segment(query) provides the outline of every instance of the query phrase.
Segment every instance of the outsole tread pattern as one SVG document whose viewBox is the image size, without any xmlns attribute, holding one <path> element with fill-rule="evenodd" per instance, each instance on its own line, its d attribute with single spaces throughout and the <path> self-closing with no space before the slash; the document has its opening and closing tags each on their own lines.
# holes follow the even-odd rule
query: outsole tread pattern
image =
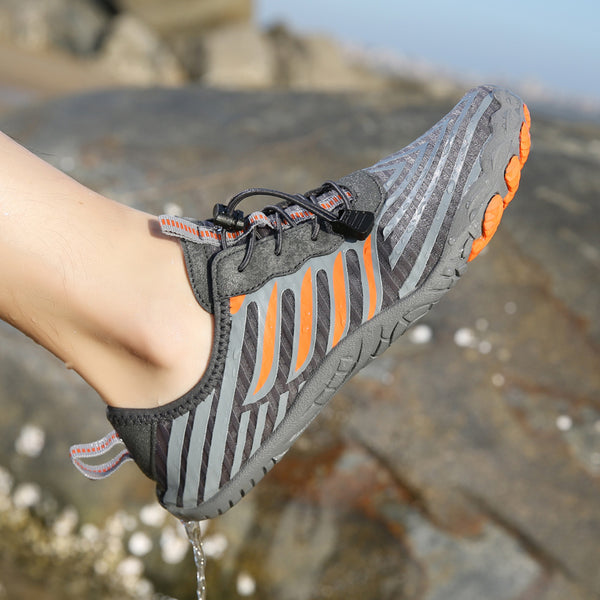
<svg viewBox="0 0 600 600">
<path fill-rule="evenodd" d="M 521 127 L 519 137 L 519 154 L 511 156 L 505 169 L 504 178 L 508 191 L 503 197 L 499 194 L 495 194 L 489 202 L 484 214 L 481 230 L 481 236 L 473 241 L 468 261 L 473 260 L 485 248 L 496 232 L 505 210 L 512 200 L 519 186 L 522 169 L 528 158 L 531 146 L 531 139 L 530 132 L 531 120 L 529 110 L 524 103 L 523 108 L 524 120 Z"/>
</svg>

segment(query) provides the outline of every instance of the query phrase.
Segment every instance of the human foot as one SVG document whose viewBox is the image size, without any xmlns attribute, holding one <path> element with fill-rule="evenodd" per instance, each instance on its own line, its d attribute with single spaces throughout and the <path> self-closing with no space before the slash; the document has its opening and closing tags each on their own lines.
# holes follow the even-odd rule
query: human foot
<svg viewBox="0 0 600 600">
<path fill-rule="evenodd" d="M 529 151 L 529 115 L 520 99 L 506 91 L 489 86 L 471 90 L 447 116 L 411 145 L 373 165 L 303 196 L 276 195 L 285 202 L 245 217 L 235 210 L 244 193 L 216 211 L 213 222 L 161 217 L 162 232 L 181 238 L 190 280 L 199 304 L 215 316 L 213 353 L 204 377 L 191 391 L 163 407 L 150 410 L 109 409 L 108 417 L 144 473 L 156 481 L 159 500 L 172 513 L 186 519 L 201 519 L 221 514 L 242 498 L 282 456 L 343 383 L 383 351 L 450 289 L 492 236 L 504 209 L 512 198 Z"/>
</svg>

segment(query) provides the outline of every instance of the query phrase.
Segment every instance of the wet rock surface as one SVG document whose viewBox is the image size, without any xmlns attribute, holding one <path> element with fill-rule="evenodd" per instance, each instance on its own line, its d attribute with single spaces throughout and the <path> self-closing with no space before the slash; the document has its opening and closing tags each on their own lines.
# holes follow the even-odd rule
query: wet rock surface
<svg viewBox="0 0 600 600">
<path fill-rule="evenodd" d="M 209 598 L 238 598 L 255 586 L 254 597 L 293 600 L 328 598 L 459 600 L 591 600 L 600 598 L 600 329 L 596 319 L 600 298 L 600 258 L 598 214 L 600 199 L 600 129 L 597 125 L 560 122 L 538 114 L 532 105 L 534 146 L 518 193 L 486 254 L 472 263 L 462 282 L 416 327 L 347 385 L 283 460 L 244 501 L 207 527 Z M 1 128 L 38 154 L 103 194 L 150 212 L 179 211 L 192 217 L 209 215 L 213 205 L 245 187 L 262 186 L 300 192 L 371 163 L 418 137 L 453 105 L 451 101 L 432 100 L 413 88 L 383 97 L 277 93 L 227 93 L 189 87 L 183 90 L 113 91 L 78 96 L 27 109 L 3 119 Z M 51 537 L 55 520 L 70 505 L 79 515 L 70 537 L 78 538 L 89 524 L 119 539 L 121 575 L 135 573 L 139 565 L 125 561 L 147 545 L 140 533 L 152 542 L 138 578 L 151 580 L 158 592 L 183 599 L 193 597 L 194 578 L 191 554 L 181 563 L 186 546 L 175 521 L 147 511 L 153 497 L 152 485 L 129 464 L 106 483 L 84 481 L 68 464 L 68 444 L 99 438 L 108 428 L 100 400 L 76 377 L 14 330 L 0 325 L 0 464 L 15 479 L 5 495 L 0 537 L 15 541 L 0 545 L 0 581 L 13 598 L 30 598 L 10 579 L 14 560 L 36 566 L 38 576 L 22 570 L 24 581 L 69 580 L 70 569 L 42 558 L 13 531 L 4 515 L 23 514 Z M 79 597 L 113 597 L 102 578 L 116 576 L 118 564 L 93 568 L 89 591 Z M 18 485 L 35 482 L 41 497 L 28 508 L 14 508 L 28 497 Z M 93 561 L 84 553 L 72 559 L 82 574 Z M 46 598 L 66 597 L 48 585 Z M 131 593 L 151 594 L 144 583 Z"/>
</svg>

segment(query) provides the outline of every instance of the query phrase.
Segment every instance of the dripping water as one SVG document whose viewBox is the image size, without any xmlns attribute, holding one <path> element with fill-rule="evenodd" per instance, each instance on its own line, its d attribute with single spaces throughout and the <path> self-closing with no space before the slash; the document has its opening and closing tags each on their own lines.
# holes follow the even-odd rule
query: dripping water
<svg viewBox="0 0 600 600">
<path fill-rule="evenodd" d="M 206 600 L 206 579 L 205 575 L 206 563 L 205 555 L 203 550 L 201 536 L 201 527 L 199 521 L 185 521 L 181 520 L 193 549 L 194 561 L 196 566 L 197 576 L 197 600 Z"/>
</svg>

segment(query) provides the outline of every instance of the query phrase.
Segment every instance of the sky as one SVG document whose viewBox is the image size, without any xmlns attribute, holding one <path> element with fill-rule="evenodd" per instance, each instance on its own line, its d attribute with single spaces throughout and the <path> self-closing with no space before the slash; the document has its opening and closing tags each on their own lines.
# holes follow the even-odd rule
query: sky
<svg viewBox="0 0 600 600">
<path fill-rule="evenodd" d="M 589 99 L 600 104 L 600 0 L 504 0 L 497 2 L 484 0 L 351 0 L 255 0 L 259 23 L 264 25 L 282 21 L 298 32 L 319 32 L 329 34 L 343 41 L 373 49 L 390 50 L 412 60 L 423 61 L 464 78 L 470 82 L 512 84 L 524 89 L 544 89 L 558 97 L 569 96 Z"/>
</svg>

